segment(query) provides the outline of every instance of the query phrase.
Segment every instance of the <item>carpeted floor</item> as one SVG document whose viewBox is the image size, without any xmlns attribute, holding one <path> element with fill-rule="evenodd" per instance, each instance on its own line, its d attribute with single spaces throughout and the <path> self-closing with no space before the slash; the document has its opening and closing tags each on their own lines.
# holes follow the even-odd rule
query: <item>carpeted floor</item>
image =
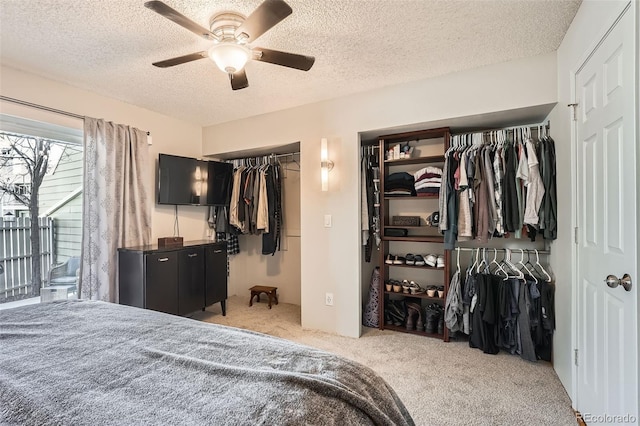
<svg viewBox="0 0 640 426">
<path fill-rule="evenodd" d="M 280 303 L 269 310 L 266 303 L 259 303 L 250 308 L 247 298 L 233 296 L 227 302 L 227 317 L 222 316 L 219 304 L 195 315 L 194 319 L 252 330 L 287 339 L 338 354 L 364 364 L 378 372 L 396 391 L 412 415 L 417 425 L 510 425 L 519 424 L 542 425 L 575 425 L 576 421 L 570 406 L 570 400 L 550 364 L 544 362 L 532 363 L 508 354 L 488 355 L 469 347 L 467 342 L 455 342 L 445 343 L 436 339 L 396 332 L 365 328 L 361 338 L 356 339 L 315 331 L 302 330 L 300 306 Z"/>
</svg>

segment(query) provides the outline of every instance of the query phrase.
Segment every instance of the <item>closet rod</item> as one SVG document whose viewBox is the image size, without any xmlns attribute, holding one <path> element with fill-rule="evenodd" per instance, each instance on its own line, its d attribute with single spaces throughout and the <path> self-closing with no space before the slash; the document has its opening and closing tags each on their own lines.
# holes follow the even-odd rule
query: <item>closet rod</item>
<svg viewBox="0 0 640 426">
<path fill-rule="evenodd" d="M 84 120 L 85 116 L 80 115 L 57 109 L 49 107 L 44 106 L 37 104 L 13 98 L 2 95 L 0 95 L 0 100 L 10 102 L 21 105 L 30 107 L 67 116 Z"/>
<path fill-rule="evenodd" d="M 255 155 L 243 157 L 229 158 L 224 161 L 227 161 L 241 160 L 248 159 L 252 159 L 265 157 L 278 158 L 290 156 L 299 155 L 301 151 L 297 151 L 297 152 L 286 153 L 282 154 L 275 154 Z"/>
<path fill-rule="evenodd" d="M 498 252 L 506 252 L 507 249 L 482 247 L 476 248 L 458 247 L 452 251 L 458 250 L 461 251 L 474 251 L 479 249 L 481 250 L 483 249 L 489 252 L 497 251 Z M 507 250 L 509 250 L 513 253 L 519 253 L 521 250 L 528 253 L 535 253 L 537 249 L 529 249 L 511 248 Z M 543 255 L 549 255 L 551 251 L 547 250 L 537 250 L 537 253 Z"/>
<path fill-rule="evenodd" d="M 541 127 L 545 127 L 549 132 L 550 128 L 550 120 L 545 123 L 537 124 L 533 124 L 518 126 L 512 126 L 501 128 L 488 129 L 475 131 L 470 131 L 459 133 L 451 133 L 451 136 L 456 136 L 463 135 L 480 133 L 484 134 L 496 131 L 508 131 L 521 128 L 527 128 L 537 131 Z"/>
</svg>

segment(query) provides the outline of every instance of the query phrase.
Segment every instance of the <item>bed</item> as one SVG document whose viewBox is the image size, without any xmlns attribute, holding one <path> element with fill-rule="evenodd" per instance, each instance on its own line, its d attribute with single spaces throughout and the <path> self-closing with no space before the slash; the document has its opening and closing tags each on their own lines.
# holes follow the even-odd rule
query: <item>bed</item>
<svg viewBox="0 0 640 426">
<path fill-rule="evenodd" d="M 19 425 L 180 425 L 295 425 L 306 424 L 327 425 L 340 424 L 413 425 L 413 420 L 393 389 L 372 370 L 360 364 L 326 352 L 267 335 L 127 306 L 95 301 L 69 300 L 37 304 L 0 311 L 0 424 Z"/>
</svg>

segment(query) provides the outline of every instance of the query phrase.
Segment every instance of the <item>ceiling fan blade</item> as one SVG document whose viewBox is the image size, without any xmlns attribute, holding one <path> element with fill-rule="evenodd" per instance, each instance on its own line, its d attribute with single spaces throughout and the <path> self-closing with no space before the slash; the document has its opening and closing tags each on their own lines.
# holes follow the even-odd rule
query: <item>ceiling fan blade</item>
<svg viewBox="0 0 640 426">
<path fill-rule="evenodd" d="M 236 38 L 243 34 L 248 37 L 247 41 L 250 42 L 255 40 L 274 26 L 280 22 L 292 13 L 291 7 L 283 0 L 266 0 L 256 8 L 235 31 Z"/>
<path fill-rule="evenodd" d="M 291 68 L 307 71 L 312 67 L 315 61 L 315 57 L 297 54 L 257 47 L 252 50 L 255 54 L 254 59 L 258 61 L 266 62 Z"/>
<path fill-rule="evenodd" d="M 154 66 L 162 68 L 172 67 L 173 66 L 189 62 L 208 57 L 207 51 L 202 51 L 200 52 L 194 53 L 161 61 L 153 63 Z"/>
<path fill-rule="evenodd" d="M 245 70 L 243 69 L 234 73 L 230 73 L 229 75 L 231 86 L 233 90 L 238 90 L 243 89 L 249 86 L 248 81 Z"/>
<path fill-rule="evenodd" d="M 155 0 L 144 2 L 145 6 L 150 9 L 181 26 L 194 33 L 209 40 L 213 40 L 217 37 L 207 29 L 186 17 L 161 1 Z"/>
</svg>

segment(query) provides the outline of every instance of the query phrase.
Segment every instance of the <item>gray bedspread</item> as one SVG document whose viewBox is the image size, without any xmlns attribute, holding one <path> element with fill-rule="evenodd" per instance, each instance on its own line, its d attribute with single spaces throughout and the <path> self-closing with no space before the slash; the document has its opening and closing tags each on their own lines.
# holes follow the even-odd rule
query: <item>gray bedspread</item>
<svg viewBox="0 0 640 426">
<path fill-rule="evenodd" d="M 89 301 L 61 301 L 22 307 L 0 311 L 0 424 L 17 425 L 223 425 L 288 425 L 413 424 L 411 417 L 395 393 L 382 378 L 365 366 L 326 352 L 261 334 L 121 305 Z"/>
</svg>

